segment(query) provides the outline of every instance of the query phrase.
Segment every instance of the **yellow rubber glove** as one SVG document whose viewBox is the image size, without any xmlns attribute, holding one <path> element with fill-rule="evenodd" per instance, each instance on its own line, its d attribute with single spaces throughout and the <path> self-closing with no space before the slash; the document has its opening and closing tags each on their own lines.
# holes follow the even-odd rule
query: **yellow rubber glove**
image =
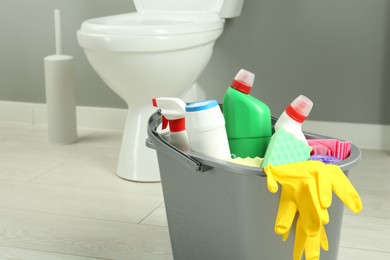
<svg viewBox="0 0 390 260">
<path fill-rule="evenodd" d="M 359 213 L 362 209 L 362 202 L 360 197 L 358 193 L 344 173 L 338 166 L 330 164 L 325 164 L 316 171 L 313 171 L 313 174 L 316 178 L 317 183 L 319 191 L 319 199 L 322 207 L 329 208 L 332 202 L 332 190 L 340 199 L 351 211 L 355 213 Z"/>
<path fill-rule="evenodd" d="M 320 252 L 320 246 L 321 244 L 324 250 L 328 250 L 328 242 L 323 223 L 320 223 L 320 217 L 315 214 L 304 215 L 311 211 L 306 211 L 298 206 L 296 202 L 297 201 L 294 192 L 298 191 L 286 185 L 282 187 L 279 208 L 275 223 L 275 233 L 282 235 L 283 241 L 287 240 L 291 227 L 297 212 L 302 212 L 298 214 L 294 250 L 294 260 L 300 260 L 305 250 L 306 259 L 318 259 Z M 303 191 L 307 190 L 304 184 L 301 188 L 302 195 L 307 203 L 310 203 L 310 196 Z M 306 223 L 306 227 L 303 227 L 303 218 Z M 301 217 L 305 215 L 305 218 Z"/>
<path fill-rule="evenodd" d="M 285 168 L 280 166 L 276 169 L 271 166 L 266 170 L 269 189 L 275 192 L 278 189 L 276 181 L 282 184 L 282 188 L 280 202 L 275 224 L 275 233 L 283 235 L 284 242 L 287 239 L 294 219 L 297 212 L 299 212 L 297 223 L 293 259 L 300 260 L 305 250 L 307 259 L 319 259 L 320 249 L 320 244 L 323 243 L 326 250 L 328 242 L 319 212 L 323 211 L 318 200 L 315 178 L 311 174 L 306 168 L 302 169 L 302 164 L 298 164 L 293 167 L 289 167 L 287 176 L 283 175 Z M 324 218 L 326 223 L 330 220 L 325 209 Z M 279 172 L 280 168 L 283 171 Z"/>
<path fill-rule="evenodd" d="M 329 248 L 328 240 L 325 229 L 324 225 L 321 225 L 320 231 L 317 235 L 313 236 L 307 236 L 304 231 L 302 225 L 302 221 L 298 216 L 296 227 L 296 234 L 294 246 L 293 260 L 300 260 L 302 257 L 304 251 L 305 253 L 305 260 L 316 260 L 320 259 L 320 247 L 327 252 Z"/>
<path fill-rule="evenodd" d="M 285 241 L 286 240 L 297 211 L 298 211 L 298 207 L 295 201 L 294 195 L 294 191 L 291 188 L 287 187 L 282 187 L 281 195 L 280 199 L 278 212 L 276 217 L 275 226 L 275 233 L 280 235 L 284 235 L 283 240 Z M 284 234 L 288 234 L 286 238 Z"/>
<path fill-rule="evenodd" d="M 275 223 L 275 233 L 283 235 L 283 240 L 287 239 L 292 223 L 297 212 L 299 212 L 297 223 L 294 253 L 294 259 L 301 259 L 304 250 L 307 259 L 319 259 L 320 247 L 328 251 L 328 243 L 324 227 L 329 221 L 329 215 L 327 209 L 331 205 L 332 199 L 332 191 L 355 213 L 361 211 L 362 207 L 362 203 L 360 197 L 348 179 L 338 166 L 332 165 L 326 165 L 319 161 L 306 161 L 297 163 L 281 165 L 274 167 L 270 165 L 264 168 L 267 175 L 267 184 L 270 192 L 275 193 L 278 189 L 278 183 L 282 185 L 282 189 L 279 208 Z"/>
<path fill-rule="evenodd" d="M 329 221 L 329 216 L 327 210 L 322 208 L 319 200 L 316 180 L 311 173 L 315 169 L 322 163 L 318 161 L 308 161 L 308 162 L 280 165 L 275 167 L 270 165 L 264 169 L 267 175 L 267 179 L 268 189 L 273 193 L 279 189 L 277 183 L 283 185 L 278 213 L 275 224 L 275 232 L 278 234 L 284 234 L 290 229 L 292 222 L 297 211 L 299 212 L 305 232 L 309 236 L 313 236 L 318 234 L 321 224 L 327 224 Z"/>
<path fill-rule="evenodd" d="M 320 232 L 316 235 L 311 237 L 307 236 L 304 231 L 298 214 L 297 222 L 295 238 L 294 249 L 293 260 L 300 260 L 302 256 L 304 251 L 306 252 L 306 259 L 319 259 L 316 258 L 320 251 L 319 247 L 321 247 L 324 251 L 328 251 L 329 249 L 328 239 L 326 233 L 323 223 L 320 228 Z M 282 241 L 286 241 L 288 238 L 290 230 L 289 229 L 286 233 L 282 234 Z"/>
<path fill-rule="evenodd" d="M 320 245 L 326 252 L 328 249 L 328 242 L 324 226 L 321 222 L 319 229 L 315 235 L 309 236 L 307 235 L 302 226 L 302 221 L 300 215 L 298 214 L 296 230 L 296 234 L 294 248 L 294 260 L 300 260 L 305 250 L 306 255 L 306 259 L 318 259 L 317 256 L 319 256 L 320 250 Z M 282 237 L 283 241 L 286 241 L 289 235 L 290 230 L 295 217 L 298 210 L 298 206 L 294 200 L 294 194 L 292 190 L 286 187 L 282 187 L 279 209 L 277 215 L 275 223 L 275 233 L 278 234 L 283 235 Z"/>
<path fill-rule="evenodd" d="M 320 250 L 319 248 L 320 246 L 326 251 L 328 251 L 328 241 L 324 226 L 325 225 L 321 224 L 319 232 L 315 235 L 310 237 L 304 231 L 302 226 L 301 219 L 298 214 L 296 230 L 296 234 L 294 248 L 294 260 L 300 260 L 302 256 L 304 251 L 306 252 L 306 259 L 316 259 L 315 257 L 319 254 Z M 275 233 L 282 235 L 283 242 L 284 240 L 285 242 L 288 238 L 291 226 L 298 210 L 298 208 L 293 198 L 293 192 L 290 188 L 282 187 L 279 209 L 277 215 L 275 223 Z"/>
</svg>

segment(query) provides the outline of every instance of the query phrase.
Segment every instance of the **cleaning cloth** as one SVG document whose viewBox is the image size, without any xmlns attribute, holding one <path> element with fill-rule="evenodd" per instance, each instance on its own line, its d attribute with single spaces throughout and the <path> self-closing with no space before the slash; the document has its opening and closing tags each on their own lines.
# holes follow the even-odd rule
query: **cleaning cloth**
<svg viewBox="0 0 390 260">
<path fill-rule="evenodd" d="M 312 155 L 311 157 L 310 155 L 310 160 L 314 160 L 321 161 L 326 164 L 333 164 L 337 163 L 341 161 L 340 159 L 332 156 L 326 155 Z"/>
<path fill-rule="evenodd" d="M 283 240 L 287 240 L 294 218 L 298 212 L 293 259 L 300 260 L 304 251 L 306 259 L 318 260 L 320 256 L 320 247 L 328 251 L 328 242 L 324 226 L 330 221 L 327 209 L 331 206 L 332 200 L 332 192 L 334 192 L 349 209 L 355 213 L 362 211 L 362 202 L 358 193 L 345 175 L 338 166 L 330 164 L 325 164 L 319 161 L 307 161 L 276 166 L 269 165 L 264 168 L 267 178 L 267 183 L 269 191 L 274 194 L 278 189 L 278 182 L 282 187 L 280 201 L 275 223 L 275 233 L 282 235 Z"/>
<path fill-rule="evenodd" d="M 351 142 L 338 140 L 336 139 L 308 139 L 307 141 L 308 143 L 313 149 L 312 155 L 326 155 L 335 157 L 341 160 L 342 160 L 346 159 L 349 155 L 350 154 Z"/>
</svg>

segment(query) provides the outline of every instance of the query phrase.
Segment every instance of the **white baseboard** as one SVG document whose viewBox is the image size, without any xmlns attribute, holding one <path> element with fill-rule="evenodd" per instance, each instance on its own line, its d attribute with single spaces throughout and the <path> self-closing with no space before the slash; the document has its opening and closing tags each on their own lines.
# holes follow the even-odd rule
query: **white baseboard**
<svg viewBox="0 0 390 260">
<path fill-rule="evenodd" d="M 77 126 L 81 128 L 97 129 L 106 130 L 123 131 L 127 114 L 127 109 L 120 109 L 96 107 L 89 107 L 79 106 L 76 108 L 77 114 Z M 47 125 L 47 109 L 46 104 L 28 103 L 20 102 L 0 101 L 0 121 L 43 126 Z"/>
<path fill-rule="evenodd" d="M 33 115 L 34 111 L 33 108 L 33 104 L 29 103 L 18 102 L 0 101 L 0 121 L 7 122 L 23 123 L 32 124 Z"/>
<path fill-rule="evenodd" d="M 350 141 L 360 148 L 369 149 L 373 149 L 390 150 L 390 125 L 350 123 L 319 121 L 307 120 L 304 124 L 304 131 Z M 122 131 L 124 127 L 127 114 L 127 109 L 120 109 L 96 107 L 89 107 L 77 106 L 77 121 L 78 127 L 94 129 Z M 21 102 L 0 101 L 0 121 L 7 122 L 23 123 L 33 125 L 47 125 L 46 114 L 46 104 L 27 103 Z"/>
<path fill-rule="evenodd" d="M 305 131 L 322 135 L 333 137 L 344 140 L 351 141 L 352 143 L 360 148 L 371 149 L 390 150 L 390 125 L 370 124 L 337 122 L 319 121 L 307 120 L 304 124 L 304 129 Z"/>
</svg>

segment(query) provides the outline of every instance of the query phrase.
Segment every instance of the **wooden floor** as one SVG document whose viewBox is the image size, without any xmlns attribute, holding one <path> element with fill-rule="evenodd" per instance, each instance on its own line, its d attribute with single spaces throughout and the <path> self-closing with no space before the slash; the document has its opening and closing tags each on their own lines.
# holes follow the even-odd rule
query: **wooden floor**
<svg viewBox="0 0 390 260">
<path fill-rule="evenodd" d="M 161 185 L 160 183 L 146 184 L 129 182 L 118 178 L 115 173 L 121 137 L 121 133 L 85 130 L 79 130 L 79 143 L 72 145 L 52 145 L 47 142 L 47 129 L 23 125 L 0 123 L 0 259 L 54 260 L 59 259 L 85 260 L 90 259 L 111 259 L 164 260 L 173 259 L 170 244 Z M 363 163 L 350 171 L 350 179 L 361 195 L 364 205 L 364 211 L 357 216 L 345 209 L 340 249 L 339 260 L 390 260 L 390 152 L 385 151 L 363 150 Z"/>
</svg>

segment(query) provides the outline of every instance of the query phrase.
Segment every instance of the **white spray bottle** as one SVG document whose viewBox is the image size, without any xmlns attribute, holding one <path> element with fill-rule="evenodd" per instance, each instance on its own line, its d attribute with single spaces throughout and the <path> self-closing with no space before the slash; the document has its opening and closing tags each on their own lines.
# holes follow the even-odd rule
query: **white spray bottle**
<svg viewBox="0 0 390 260">
<path fill-rule="evenodd" d="M 155 98 L 152 100 L 153 106 L 161 109 L 162 119 L 162 129 L 165 129 L 169 124 L 170 134 L 168 137 L 168 142 L 180 150 L 184 152 L 189 152 L 189 141 L 185 126 L 185 121 L 186 105 L 184 101 L 178 98 L 168 97 L 161 97 L 159 98 Z"/>
</svg>

